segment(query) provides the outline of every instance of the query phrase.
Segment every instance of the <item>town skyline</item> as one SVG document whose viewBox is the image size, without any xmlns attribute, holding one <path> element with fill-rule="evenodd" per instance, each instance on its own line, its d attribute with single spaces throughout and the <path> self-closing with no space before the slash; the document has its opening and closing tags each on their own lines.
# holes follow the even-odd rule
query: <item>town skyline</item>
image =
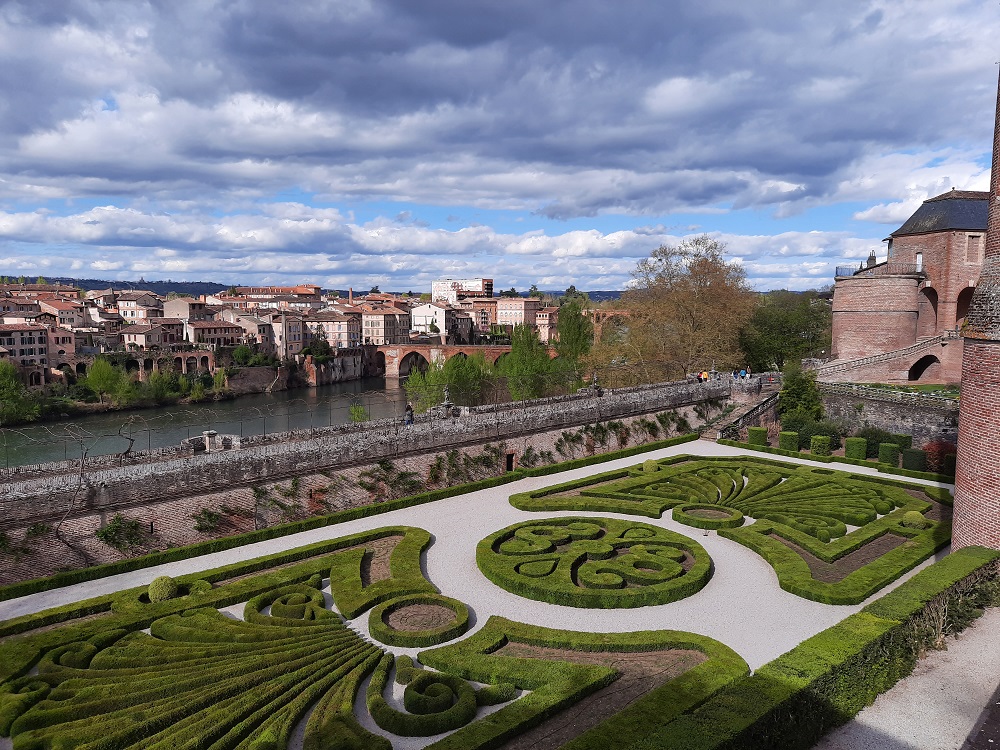
<svg viewBox="0 0 1000 750">
<path fill-rule="evenodd" d="M 356 6 L 319 2 L 290 8 L 193 0 L 170 4 L 68 0 L 48 5 L 12 1 L 0 8 L 5 116 L 0 125 L 0 264 L 15 275 L 193 280 L 214 277 L 241 284 L 292 284 L 310 278 L 328 288 L 418 289 L 438 277 L 492 276 L 515 288 L 624 289 L 637 262 L 658 247 L 704 233 L 726 244 L 756 290 L 828 287 L 838 264 L 863 261 L 924 199 L 950 190 L 985 190 L 990 166 L 990 118 L 996 75 L 990 40 L 1000 25 L 995 9 L 971 1 L 952 4 L 945 15 L 929 2 L 854 0 L 826 7 L 808 3 L 646 3 L 500 4 L 409 6 L 384 0 Z"/>
</svg>

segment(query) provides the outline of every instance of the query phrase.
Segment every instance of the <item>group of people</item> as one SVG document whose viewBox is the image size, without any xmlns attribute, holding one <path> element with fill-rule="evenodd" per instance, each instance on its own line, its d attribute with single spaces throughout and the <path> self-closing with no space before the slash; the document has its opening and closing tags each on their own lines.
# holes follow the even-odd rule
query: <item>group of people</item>
<svg viewBox="0 0 1000 750">
<path fill-rule="evenodd" d="M 749 380 L 752 376 L 751 370 L 749 366 L 744 369 L 736 370 L 735 368 L 732 372 L 732 377 L 734 382 L 742 380 Z"/>
</svg>

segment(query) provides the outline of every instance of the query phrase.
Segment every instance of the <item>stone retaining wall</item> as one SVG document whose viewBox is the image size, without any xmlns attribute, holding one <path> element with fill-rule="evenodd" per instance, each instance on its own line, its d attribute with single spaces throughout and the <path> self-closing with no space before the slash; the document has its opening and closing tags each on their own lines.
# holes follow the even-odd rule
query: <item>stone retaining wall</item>
<svg viewBox="0 0 1000 750">
<path fill-rule="evenodd" d="M 514 441 L 517 437 L 713 402 L 725 401 L 729 395 L 728 383 L 697 384 L 677 383 L 604 392 L 600 397 L 589 391 L 571 396 L 463 410 L 458 417 L 421 416 L 412 426 L 392 420 L 246 438 L 238 448 L 215 452 L 193 452 L 188 447 L 182 455 L 138 454 L 131 457 L 132 465 L 110 466 L 105 461 L 86 466 L 83 473 L 71 462 L 51 465 L 52 471 L 36 471 L 33 476 L 14 477 L 0 485 L 0 527 L 18 527 L 29 519 L 52 520 L 73 508 L 72 515 L 134 506 L 220 491 L 377 461 L 379 459 L 431 454 L 458 447 L 493 442 Z"/>
</svg>

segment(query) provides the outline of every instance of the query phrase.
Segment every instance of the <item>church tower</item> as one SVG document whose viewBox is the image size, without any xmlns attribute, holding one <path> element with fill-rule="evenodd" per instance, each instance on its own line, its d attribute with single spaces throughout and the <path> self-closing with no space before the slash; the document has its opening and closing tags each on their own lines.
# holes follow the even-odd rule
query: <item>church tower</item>
<svg viewBox="0 0 1000 750">
<path fill-rule="evenodd" d="M 1000 549 L 1000 83 L 998 89 L 984 258 L 981 273 L 961 332 L 964 338 L 954 517 L 953 549 L 975 545 Z"/>
</svg>

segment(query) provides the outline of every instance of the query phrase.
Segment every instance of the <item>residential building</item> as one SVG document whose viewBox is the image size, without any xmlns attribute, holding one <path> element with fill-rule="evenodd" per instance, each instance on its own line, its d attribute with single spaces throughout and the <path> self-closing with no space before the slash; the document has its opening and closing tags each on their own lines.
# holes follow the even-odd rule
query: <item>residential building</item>
<svg viewBox="0 0 1000 750">
<path fill-rule="evenodd" d="M 471 297 L 458 301 L 459 308 L 466 312 L 472 317 L 475 331 L 479 333 L 488 333 L 497 322 L 497 298 Z"/>
<path fill-rule="evenodd" d="M 11 324 L 0 324 L 0 357 L 5 357 L 24 367 L 44 366 L 48 366 L 48 330 L 46 326 L 33 323 L 13 323 Z"/>
<path fill-rule="evenodd" d="M 163 327 L 154 323 L 141 322 L 123 327 L 120 332 L 121 345 L 130 350 L 134 349 L 142 351 L 147 351 L 154 347 L 161 348 L 165 346 L 165 333 Z"/>
<path fill-rule="evenodd" d="M 414 306 L 410 312 L 411 321 L 410 330 L 424 333 L 445 334 L 450 332 L 455 322 L 456 310 L 447 304 L 431 302 Z"/>
<path fill-rule="evenodd" d="M 431 302 L 446 302 L 454 305 L 461 299 L 468 297 L 484 297 L 491 298 L 493 294 L 493 279 L 475 278 L 471 279 L 443 279 L 432 282 Z"/>
<path fill-rule="evenodd" d="M 405 343 L 409 340 L 410 314 L 394 307 L 367 305 L 362 305 L 361 309 L 362 313 L 362 342 L 366 344 L 383 345 Z"/>
<path fill-rule="evenodd" d="M 272 323 L 267 319 L 234 309 L 223 309 L 219 314 L 219 319 L 238 325 L 245 331 L 244 338 L 247 344 L 256 349 L 259 353 L 269 356 L 276 354 L 275 334 Z"/>
<path fill-rule="evenodd" d="M 184 323 L 185 337 L 190 343 L 207 345 L 213 348 L 222 347 L 234 347 L 244 342 L 244 330 L 241 326 L 223 321 L 188 321 Z"/>
<path fill-rule="evenodd" d="M 146 291 L 122 292 L 118 295 L 117 303 L 118 312 L 125 321 L 135 321 L 163 317 L 163 303 L 156 294 Z"/>
<path fill-rule="evenodd" d="M 536 327 L 538 331 L 540 341 L 544 343 L 550 343 L 557 339 L 557 331 L 559 307 L 543 307 L 536 312 Z"/>
<path fill-rule="evenodd" d="M 270 321 L 274 333 L 275 355 L 282 359 L 289 358 L 299 354 L 306 344 L 307 338 L 302 316 L 296 313 L 282 311 L 269 313 L 262 319 Z"/>
<path fill-rule="evenodd" d="M 215 317 L 207 308 L 205 300 L 196 300 L 190 297 L 178 297 L 164 301 L 162 309 L 164 317 L 175 318 L 185 321 L 200 321 L 211 320 Z"/>
<path fill-rule="evenodd" d="M 55 314 L 59 325 L 69 328 L 75 328 L 83 326 L 86 321 L 85 305 L 80 302 L 61 299 L 43 299 L 38 301 L 40 311 Z"/>
<path fill-rule="evenodd" d="M 534 327 L 536 323 L 537 312 L 541 309 L 542 303 L 538 298 L 502 297 L 497 299 L 497 323 L 502 326 L 508 326 L 525 325 Z"/>
<path fill-rule="evenodd" d="M 326 308 L 303 319 L 311 338 L 323 337 L 334 349 L 358 347 L 361 341 L 362 315 L 348 315 L 335 309 Z"/>
</svg>

